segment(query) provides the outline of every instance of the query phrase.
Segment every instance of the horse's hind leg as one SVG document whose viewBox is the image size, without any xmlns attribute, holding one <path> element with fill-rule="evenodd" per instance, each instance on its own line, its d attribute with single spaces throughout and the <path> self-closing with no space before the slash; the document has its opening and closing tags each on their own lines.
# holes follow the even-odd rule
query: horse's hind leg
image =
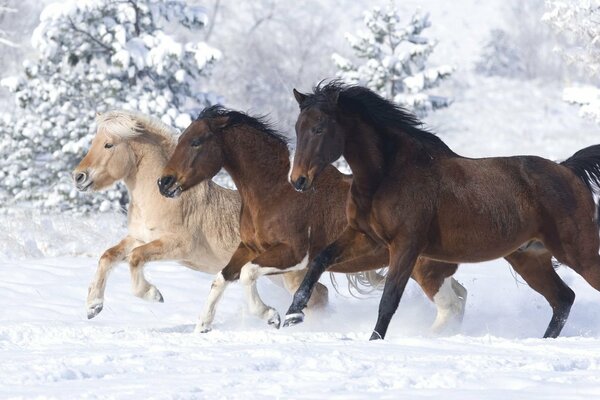
<svg viewBox="0 0 600 400">
<path fill-rule="evenodd" d="M 429 299 L 433 301 L 437 308 L 437 313 L 436 318 L 431 328 L 432 332 L 436 333 L 440 333 L 444 331 L 456 331 L 460 326 L 464 315 L 467 293 L 466 289 L 452 277 L 458 268 L 458 264 L 452 264 L 431 260 L 419 256 L 411 277 L 419 284 Z"/>
<path fill-rule="evenodd" d="M 575 294 L 562 280 L 555 271 L 551 261 L 552 255 L 547 249 L 540 246 L 529 249 L 517 250 L 505 258 L 519 275 L 525 280 L 530 287 L 543 296 L 548 301 L 552 308 L 553 312 L 552 318 L 544 335 L 544 339 L 550 337 L 554 338 L 559 335 L 567 320 L 570 310 L 575 298 Z"/>
<path fill-rule="evenodd" d="M 104 252 L 99 261 L 97 270 L 93 279 L 89 286 L 86 304 L 88 319 L 91 319 L 101 312 L 103 308 L 104 294 L 109 273 L 119 261 L 124 260 L 127 254 L 136 243 L 136 240 L 130 237 L 126 237 L 118 244 L 110 248 Z"/>
</svg>

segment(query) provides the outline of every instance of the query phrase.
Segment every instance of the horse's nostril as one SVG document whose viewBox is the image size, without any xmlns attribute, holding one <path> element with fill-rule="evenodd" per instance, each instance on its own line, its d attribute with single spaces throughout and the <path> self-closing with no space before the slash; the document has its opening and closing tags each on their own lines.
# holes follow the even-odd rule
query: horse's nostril
<svg viewBox="0 0 600 400">
<path fill-rule="evenodd" d="M 170 187 L 175 183 L 176 179 L 174 176 L 170 175 L 168 176 L 164 176 L 159 179 L 158 182 L 159 187 L 162 188 L 166 189 Z"/>
<path fill-rule="evenodd" d="M 305 187 L 305 186 L 307 179 L 305 176 L 300 176 L 296 181 L 294 184 L 295 189 L 299 191 L 303 190 Z"/>
<path fill-rule="evenodd" d="M 74 178 L 76 183 L 79 184 L 84 183 L 87 177 L 87 174 L 83 172 L 79 172 L 75 174 Z"/>
</svg>

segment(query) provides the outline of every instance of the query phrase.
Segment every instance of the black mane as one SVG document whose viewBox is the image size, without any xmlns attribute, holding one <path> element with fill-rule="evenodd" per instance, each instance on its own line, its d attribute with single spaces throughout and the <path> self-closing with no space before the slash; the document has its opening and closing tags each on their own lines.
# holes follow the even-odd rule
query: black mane
<svg viewBox="0 0 600 400">
<path fill-rule="evenodd" d="M 321 82 L 313 88 L 313 93 L 308 95 L 300 106 L 301 110 L 315 106 L 323 107 L 324 111 L 331 110 L 337 105 L 343 110 L 353 113 L 357 113 L 366 121 L 380 130 L 387 132 L 392 132 L 399 129 L 421 143 L 435 146 L 444 150 L 451 151 L 446 144 L 433 133 L 425 129 L 418 117 L 408 110 L 382 97 L 368 88 L 356 85 L 347 85 L 337 79 L 324 84 Z"/>
<path fill-rule="evenodd" d="M 254 117 L 242 112 L 229 109 L 221 105 L 218 104 L 207 107 L 201 111 L 196 120 L 207 119 L 208 120 L 221 117 L 227 117 L 228 120 L 226 125 L 220 129 L 225 129 L 242 125 L 246 125 L 281 142 L 287 146 L 288 139 L 277 131 L 268 120 L 266 116 L 260 116 Z"/>
</svg>

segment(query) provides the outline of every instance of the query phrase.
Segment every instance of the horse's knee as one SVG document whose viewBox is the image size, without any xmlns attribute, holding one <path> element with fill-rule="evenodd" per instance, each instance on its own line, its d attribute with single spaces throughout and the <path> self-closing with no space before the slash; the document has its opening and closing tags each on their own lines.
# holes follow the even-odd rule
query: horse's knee
<svg viewBox="0 0 600 400">
<path fill-rule="evenodd" d="M 129 257 L 129 263 L 131 268 L 134 269 L 138 267 L 145 262 L 145 258 L 143 253 L 141 250 L 135 249 L 131 252 L 131 253 Z"/>
</svg>

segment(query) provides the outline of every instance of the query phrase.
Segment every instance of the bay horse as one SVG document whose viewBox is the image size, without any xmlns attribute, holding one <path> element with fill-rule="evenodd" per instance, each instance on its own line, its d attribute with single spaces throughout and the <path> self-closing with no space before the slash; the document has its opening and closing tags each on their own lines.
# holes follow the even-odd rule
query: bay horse
<svg viewBox="0 0 600 400">
<path fill-rule="evenodd" d="M 311 95 L 293 91 L 301 112 L 296 122 L 297 148 L 290 177 L 293 185 L 298 191 L 307 191 L 331 163 L 343 155 L 353 172 L 353 180 L 347 207 L 349 227 L 313 260 L 287 314 L 285 326 L 303 321 L 302 310 L 313 285 L 326 269 L 353 256 L 354 243 L 368 237 L 371 241 L 385 245 L 390 253 L 389 270 L 380 303 L 377 321 L 371 339 L 383 339 L 417 259 L 423 256 L 445 262 L 478 262 L 504 257 L 529 285 L 550 303 L 554 313 L 543 337 L 558 337 L 567 319 L 576 294 L 560 279 L 553 267 L 551 257 L 572 268 L 596 289 L 600 291 L 600 265 L 598 225 L 592 190 L 600 181 L 600 144 L 586 148 L 559 164 L 536 156 L 524 156 L 472 159 L 459 156 L 435 135 L 423 129 L 420 121 L 412 114 L 364 87 L 345 85 L 337 80 L 315 86 Z"/>
<path fill-rule="evenodd" d="M 194 270 L 215 274 L 228 262 L 239 243 L 239 215 L 241 207 L 240 195 L 235 191 L 224 188 L 209 180 L 198 185 L 177 200 L 168 200 L 160 196 L 156 188 L 156 182 L 174 149 L 178 132 L 155 118 L 136 112 L 117 110 L 97 115 L 97 130 L 88 152 L 72 173 L 76 186 L 80 191 L 99 190 L 122 180 L 128 189 L 130 199 L 128 213 L 127 236 L 116 245 L 106 250 L 100 258 L 95 276 L 90 284 L 86 304 L 88 318 L 92 318 L 102 311 L 108 274 L 119 261 L 128 261 L 131 274 L 133 294 L 146 300 L 163 302 L 163 296 L 157 288 L 146 280 L 143 271 L 144 263 L 160 260 L 174 260 Z M 293 272 L 282 275 L 284 285 L 291 294 L 297 289 L 303 276 L 303 272 Z M 316 305 L 327 303 L 327 288 L 321 284 L 317 289 L 312 303 Z M 252 294 L 259 296 L 254 288 Z"/>
<path fill-rule="evenodd" d="M 350 185 L 348 178 L 332 166 L 325 167 L 313 190 L 305 195 L 296 192 L 288 183 L 290 156 L 286 140 L 262 119 L 219 106 L 212 106 L 204 110 L 183 133 L 175 150 L 158 183 L 160 191 L 165 197 L 176 198 L 197 185 L 209 180 L 223 168 L 230 174 L 241 196 L 240 232 L 241 240 L 237 249 L 225 267 L 216 277 L 212 285 L 205 312 L 198 326 L 199 332 L 210 329 L 217 303 L 228 284 L 239 279 L 250 294 L 259 276 L 305 269 L 307 263 L 340 234 L 346 225 L 344 206 Z M 418 263 L 413 276 L 439 310 L 433 329 L 440 330 L 455 317 L 462 318 L 466 290 L 450 276 L 457 270 L 457 265 L 423 259 Z M 388 262 L 388 253 L 385 247 L 358 240 L 352 250 L 352 256 L 343 263 L 332 266 L 331 271 L 348 273 L 384 267 Z M 280 318 L 276 310 L 249 296 L 248 303 L 252 312 L 279 328 Z"/>
</svg>

